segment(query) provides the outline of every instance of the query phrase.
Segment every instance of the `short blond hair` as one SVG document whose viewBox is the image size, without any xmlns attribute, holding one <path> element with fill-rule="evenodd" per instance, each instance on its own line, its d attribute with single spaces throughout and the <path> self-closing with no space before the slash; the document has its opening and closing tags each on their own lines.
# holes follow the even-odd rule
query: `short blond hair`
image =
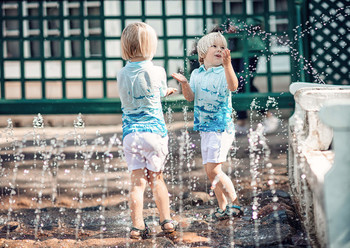
<svg viewBox="0 0 350 248">
<path fill-rule="evenodd" d="M 204 36 L 199 40 L 197 45 L 198 59 L 199 63 L 202 64 L 204 63 L 204 59 L 206 55 L 209 48 L 210 47 L 214 44 L 216 40 L 221 40 L 225 48 L 227 48 L 227 42 L 225 38 L 221 33 L 222 32 L 213 32 Z"/>
<path fill-rule="evenodd" d="M 136 57 L 142 57 L 151 60 L 154 56 L 156 52 L 158 39 L 157 40 L 157 35 L 154 29 L 149 25 L 145 23 L 141 22 L 136 22 L 130 24 L 126 27 L 124 29 L 121 36 L 121 45 L 122 59 L 129 60 Z"/>
</svg>

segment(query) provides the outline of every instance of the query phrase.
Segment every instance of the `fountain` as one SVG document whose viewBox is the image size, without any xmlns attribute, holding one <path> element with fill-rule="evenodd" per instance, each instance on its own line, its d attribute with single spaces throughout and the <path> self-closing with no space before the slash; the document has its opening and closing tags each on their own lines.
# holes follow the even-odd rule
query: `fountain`
<svg viewBox="0 0 350 248">
<path fill-rule="evenodd" d="M 0 221 L 1 235 L 0 243 L 12 248 L 18 242 L 31 246 L 39 245 L 57 247 L 73 244 L 89 247 L 102 245 L 106 246 L 131 247 L 135 241 L 128 239 L 130 220 L 127 203 L 128 185 L 128 172 L 124 161 L 120 139 L 122 132 L 112 133 L 87 127 L 84 122 L 82 115 L 78 115 L 71 128 L 58 129 L 44 126 L 45 120 L 41 114 L 33 118 L 33 128 L 13 128 L 9 119 L 7 127 L 2 131 L 0 156 L 1 156 L 2 187 Z M 146 247 L 153 242 L 160 247 L 165 244 L 175 247 L 201 246 L 202 245 L 226 247 L 243 247 L 249 243 L 265 245 L 269 242 L 276 242 L 282 246 L 286 234 L 291 235 L 291 229 L 287 227 L 288 217 L 280 214 L 265 221 L 270 225 L 267 232 L 262 221 L 267 215 L 260 211 L 262 206 L 268 206 L 269 192 L 273 198 L 270 202 L 277 202 L 281 191 L 276 175 L 283 177 L 281 173 L 272 172 L 274 166 L 276 171 L 282 170 L 281 165 L 269 159 L 270 154 L 267 142 L 258 124 L 256 131 L 252 125 L 250 139 L 259 140 L 257 146 L 262 148 L 251 148 L 258 158 L 249 160 L 241 146 L 232 150 L 227 169 L 234 180 L 240 182 L 238 190 L 242 202 L 246 208 L 246 213 L 243 219 L 233 219 L 218 223 L 207 223 L 202 217 L 212 211 L 215 205 L 209 182 L 205 177 L 199 155 L 199 135 L 192 131 L 191 116 L 186 107 L 183 110 L 183 120 L 174 120 L 172 111 L 168 109 L 169 135 L 172 140 L 169 149 L 172 152 L 165 175 L 169 190 L 174 219 L 182 224 L 174 237 L 165 237 L 160 230 L 154 204 L 150 204 L 152 195 L 146 192 L 145 206 L 145 219 L 154 232 L 150 240 L 139 241 Z M 254 177 L 255 183 L 250 183 L 252 174 L 244 172 L 250 163 L 251 169 L 265 170 Z M 251 189 L 260 189 L 253 194 L 253 202 L 266 201 L 261 204 L 250 206 Z M 246 140 L 246 147 L 249 146 L 245 136 L 237 139 L 237 145 Z M 281 229 L 282 234 L 275 238 L 275 228 Z M 285 152 L 275 151 L 280 156 L 286 156 Z M 268 213 L 274 213 L 272 208 Z"/>
<path fill-rule="evenodd" d="M 82 115 L 78 115 L 70 128 L 54 128 L 45 126 L 45 119 L 41 114 L 35 115 L 32 128 L 14 128 L 10 119 L 0 134 L 0 185 L 1 189 L 0 206 L 0 247 L 7 247 L 55 247 L 261 247 L 311 247 L 314 243 L 313 238 L 320 239 L 306 233 L 303 224 L 308 227 L 311 222 L 300 223 L 315 216 L 320 212 L 312 213 L 311 194 L 308 187 L 310 178 L 307 169 L 307 157 L 303 152 L 305 140 L 311 140 L 306 144 L 311 147 L 330 142 L 330 128 L 321 127 L 328 132 L 325 136 L 317 130 L 320 123 L 314 110 L 310 110 L 307 100 L 320 92 L 300 91 L 295 95 L 300 95 L 296 108 L 296 113 L 302 109 L 304 116 L 308 116 L 309 130 L 303 129 L 304 120 L 296 115 L 287 131 L 283 115 L 278 106 L 276 99 L 268 98 L 266 109 L 273 108 L 282 122 L 277 136 L 266 136 L 263 132 L 255 98 L 251 104 L 250 115 L 251 126 L 248 137 L 238 136 L 225 168 L 235 183 L 240 200 L 245 209 L 243 218 L 232 218 L 215 224 L 207 221 L 202 217 L 214 211 L 216 203 L 201 164 L 199 146 L 199 135 L 191 129 L 192 117 L 187 108 L 183 108 L 182 117 L 175 120 L 171 107 L 166 110 L 166 121 L 169 129 L 170 153 L 165 172 L 165 177 L 170 195 L 172 215 L 180 224 L 178 231 L 174 235 L 165 236 L 161 231 L 150 191 L 145 193 L 145 218 L 152 231 L 151 239 L 139 241 L 129 240 L 128 235 L 131 223 L 127 199 L 129 188 L 129 174 L 123 157 L 120 128 L 90 127 L 86 126 Z M 299 33 L 296 26 L 294 40 L 277 40 L 282 44 L 289 47 L 296 60 L 303 60 L 304 70 L 316 77 L 319 83 L 323 83 L 309 61 L 305 60 L 293 47 L 309 29 Z M 291 188 L 299 194 L 302 208 L 298 208 L 302 216 L 296 214 L 295 206 L 289 194 L 288 172 L 291 179 Z M 289 137 L 295 137 L 289 144 L 295 154 L 289 154 L 292 164 L 287 172 L 287 137 L 289 130 Z M 273 34 L 261 30 L 251 35 L 259 35 L 269 39 Z M 333 106 L 326 107 L 321 118 L 328 119 Z M 323 210 L 319 205 L 315 204 L 316 211 Z M 332 232 L 335 242 L 340 240 Z M 318 132 L 317 139 L 311 135 Z M 271 59 L 273 53 L 266 58 Z M 322 228 L 321 235 L 326 232 Z M 336 124 L 330 123 L 336 129 Z M 330 189 L 325 189 L 328 195 Z"/>
</svg>

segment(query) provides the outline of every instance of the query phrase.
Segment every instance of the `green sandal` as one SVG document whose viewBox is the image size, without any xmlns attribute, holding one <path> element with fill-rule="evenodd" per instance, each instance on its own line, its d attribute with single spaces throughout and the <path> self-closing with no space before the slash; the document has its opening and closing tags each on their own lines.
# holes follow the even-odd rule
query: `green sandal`
<svg viewBox="0 0 350 248">
<path fill-rule="evenodd" d="M 216 208 L 215 212 L 209 215 L 205 216 L 205 219 L 209 221 L 218 221 L 226 219 L 230 218 L 229 217 L 226 213 L 226 210 L 224 211 L 219 208 Z"/>
<path fill-rule="evenodd" d="M 173 220 L 165 219 L 163 222 L 159 223 L 164 233 L 168 234 L 171 233 L 175 232 L 177 228 L 178 224 L 179 223 Z M 166 224 L 169 223 L 173 225 L 173 227 L 171 228 L 165 228 L 165 224 Z"/>
<path fill-rule="evenodd" d="M 243 211 L 241 206 L 233 205 L 227 205 L 226 208 L 225 212 L 228 217 L 239 217 L 243 215 Z"/>
<path fill-rule="evenodd" d="M 130 238 L 133 239 L 139 240 L 144 239 L 146 239 L 150 237 L 150 230 L 146 224 L 145 222 L 145 227 L 142 231 L 142 229 L 135 228 L 137 227 L 132 227 L 130 231 Z M 137 234 L 132 235 L 131 232 L 133 231 L 139 233 Z"/>
</svg>

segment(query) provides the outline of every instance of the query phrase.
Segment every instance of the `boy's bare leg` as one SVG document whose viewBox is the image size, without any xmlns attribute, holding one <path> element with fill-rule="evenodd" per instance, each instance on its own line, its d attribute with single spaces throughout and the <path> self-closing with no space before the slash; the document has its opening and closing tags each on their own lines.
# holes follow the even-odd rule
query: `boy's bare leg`
<svg viewBox="0 0 350 248">
<path fill-rule="evenodd" d="M 160 218 L 160 222 L 162 222 L 166 219 L 167 219 L 171 220 L 170 211 L 170 204 L 168 191 L 165 183 L 163 179 L 163 175 L 162 172 L 153 172 L 148 170 L 148 176 L 147 174 L 149 184 L 152 190 L 154 199 L 159 212 Z M 164 228 L 169 229 L 174 227 L 171 223 L 166 223 L 168 224 L 165 224 Z"/>
<path fill-rule="evenodd" d="M 213 187 L 214 187 L 214 191 L 216 195 L 220 209 L 225 210 L 226 207 L 229 201 L 233 204 L 237 204 L 238 203 L 238 199 L 232 182 L 230 178 L 223 172 L 221 167 L 221 163 L 206 163 L 205 166 L 206 172 L 208 177 L 211 182 Z"/>
<path fill-rule="evenodd" d="M 131 174 L 131 187 L 129 203 L 130 208 L 131 212 L 131 217 L 133 224 L 134 227 L 143 230 L 145 227 L 143 217 L 143 210 L 144 192 L 147 185 L 147 180 L 144 169 L 140 169 L 136 170 L 133 170 Z M 137 235 L 138 233 L 132 230 L 131 234 L 133 235 Z"/>
</svg>

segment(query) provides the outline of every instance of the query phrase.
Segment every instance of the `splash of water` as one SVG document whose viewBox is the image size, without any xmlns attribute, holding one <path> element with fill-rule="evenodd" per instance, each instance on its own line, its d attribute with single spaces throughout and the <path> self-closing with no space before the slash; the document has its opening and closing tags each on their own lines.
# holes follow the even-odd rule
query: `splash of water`
<svg viewBox="0 0 350 248">
<path fill-rule="evenodd" d="M 171 189 L 174 190 L 176 182 L 174 181 L 176 180 L 175 175 L 175 163 L 176 163 L 174 155 L 174 148 L 173 146 L 169 146 L 169 152 L 168 156 L 169 162 L 169 169 L 165 168 L 165 173 L 170 174 L 170 181 Z M 169 106 L 166 113 L 166 117 L 168 126 L 168 131 L 169 143 L 172 145 L 175 139 L 175 134 L 173 130 L 173 126 L 172 125 L 174 121 L 173 115 L 173 111 Z M 174 198 L 176 194 L 171 195 L 169 192 L 169 196 L 171 199 L 170 207 L 175 207 L 175 203 L 176 203 Z"/>
<path fill-rule="evenodd" d="M 299 50 L 295 48 L 297 43 L 308 33 L 311 33 L 315 31 L 319 28 L 323 28 L 337 20 L 343 20 L 349 15 L 350 9 L 349 7 L 342 7 L 327 14 L 327 17 L 324 13 L 318 18 L 314 18 L 293 28 L 294 36 L 290 37 L 288 33 L 284 32 L 278 36 L 275 34 L 263 30 L 250 24 L 247 24 L 245 20 L 237 20 L 237 23 L 241 23 L 241 26 L 235 28 L 238 33 L 246 33 L 250 37 L 260 37 L 264 41 L 270 41 L 266 47 L 261 51 L 266 57 L 266 62 L 271 60 L 273 56 L 278 55 L 278 52 L 269 50 L 269 47 L 273 46 L 271 40 L 275 41 L 276 45 L 288 48 L 292 58 L 297 62 L 301 62 L 304 71 L 312 75 L 318 83 L 325 84 L 325 83 L 322 77 L 325 72 L 318 72 L 313 66 L 313 64 L 317 59 L 319 55 L 315 54 L 315 58 L 311 60 L 301 55 Z M 222 24 L 222 29 L 229 34 L 231 30 L 227 30 L 227 26 L 236 26 L 234 21 L 228 20 L 228 24 Z M 246 82 L 252 75 L 247 73 L 245 76 Z M 345 50 L 346 43 L 345 41 L 341 44 Z M 323 50 L 327 50 L 329 47 L 323 47 Z M 301 71 L 296 73 L 300 76 Z M 338 37 L 338 39 L 342 39 L 342 37 Z"/>
<path fill-rule="evenodd" d="M 195 166 L 195 163 L 193 159 L 195 146 L 189 134 L 189 125 L 188 106 L 184 106 L 183 109 L 183 113 L 185 125 L 184 126 L 184 130 L 182 134 L 183 135 L 184 149 L 185 147 L 184 156 L 185 158 L 184 163 L 189 175 L 190 175 L 192 170 Z M 191 177 L 189 179 L 188 191 L 189 189 L 189 198 L 192 202 L 193 198 L 193 193 L 191 193 L 195 190 L 196 186 L 196 179 Z"/>
<path fill-rule="evenodd" d="M 6 237 L 8 238 L 10 234 L 10 223 L 12 220 L 12 214 L 13 210 L 12 206 L 15 202 L 14 196 L 16 195 L 16 181 L 19 163 L 23 158 L 21 158 L 22 152 L 21 146 L 19 150 L 16 154 L 14 154 L 14 163 L 13 176 L 11 182 L 9 182 L 9 188 L 10 194 L 9 201 L 9 205 L 7 217 L 7 226 Z M 13 127 L 12 120 L 8 118 L 8 124 L 5 130 L 6 138 L 7 143 L 10 139 L 11 141 L 11 146 L 14 153 L 17 151 L 16 150 L 16 145 L 19 145 L 18 141 L 14 139 L 13 131 Z M 7 155 L 10 156 L 10 154 Z"/>
<path fill-rule="evenodd" d="M 39 113 L 35 118 L 34 116 L 33 123 L 33 127 L 36 128 L 44 128 L 44 121 L 42 115 Z"/>
<path fill-rule="evenodd" d="M 76 119 L 77 120 L 74 120 L 73 124 L 75 128 L 83 128 L 85 127 L 85 123 L 82 117 L 82 115 L 83 114 L 79 113 Z"/>
<path fill-rule="evenodd" d="M 79 233 L 84 233 L 84 228 L 85 224 L 82 220 L 82 210 L 84 190 L 86 187 L 85 183 L 86 179 L 86 175 L 89 168 L 90 159 L 89 155 L 86 151 L 87 143 L 85 129 L 85 122 L 84 122 L 81 114 L 79 114 L 76 119 L 73 123 L 74 127 L 74 142 L 75 148 L 74 163 L 75 169 L 78 169 L 78 158 L 79 156 L 84 159 L 81 181 L 80 186 L 80 190 L 77 197 L 78 204 L 78 208 L 76 209 L 75 230 L 75 237 L 77 241 L 79 238 Z M 80 132 L 82 128 L 82 135 Z"/>
<path fill-rule="evenodd" d="M 49 162 L 51 155 L 51 151 L 45 152 L 46 144 L 46 137 L 44 129 L 44 120 L 40 112 L 33 120 L 33 144 L 35 147 L 34 159 L 33 164 L 34 168 L 36 168 L 38 160 L 43 162 L 39 186 L 35 183 L 36 184 L 37 198 L 36 197 L 37 202 L 37 206 L 35 212 L 36 216 L 34 221 L 35 231 L 35 239 L 38 239 L 38 232 L 42 233 L 43 224 L 41 221 L 41 216 L 42 202 L 43 192 L 45 188 L 45 182 L 46 172 L 49 166 Z"/>
<path fill-rule="evenodd" d="M 113 158 L 112 150 L 113 146 L 122 144 L 120 143 L 122 142 L 118 139 L 116 134 L 114 134 L 109 140 L 107 148 L 105 152 L 104 153 L 102 161 L 104 165 L 104 180 L 102 192 L 101 211 L 100 217 L 101 221 L 100 233 L 100 237 L 101 241 L 103 238 L 103 234 L 106 230 L 105 211 L 106 207 L 105 206 L 105 202 L 108 190 L 108 177 L 109 169 L 113 167 L 110 163 Z"/>
<path fill-rule="evenodd" d="M 263 126 L 259 123 L 255 132 L 251 127 L 248 135 L 249 147 L 250 169 L 251 177 L 252 175 L 251 185 L 253 189 L 252 193 L 253 197 L 252 208 L 253 212 L 252 213 L 252 218 L 254 221 L 255 226 L 254 233 L 255 243 L 256 247 L 260 247 L 258 235 L 258 230 L 260 222 L 258 218 L 258 211 L 259 205 L 257 196 L 259 192 L 258 187 L 258 182 L 260 173 L 259 168 L 260 153 L 259 144 L 261 144 L 259 141 L 260 138 L 264 138 L 263 133 Z"/>
<path fill-rule="evenodd" d="M 306 160 L 305 156 L 303 152 L 307 144 L 305 144 L 305 138 L 304 123 L 300 116 L 295 115 L 294 136 L 292 136 L 292 146 L 290 149 L 294 149 L 292 147 L 296 147 L 294 158 L 298 162 L 293 164 L 295 165 L 296 163 L 299 168 L 299 169 L 294 171 L 304 171 L 304 167 L 306 166 Z M 308 191 L 307 186 L 306 175 L 302 174 L 297 176 L 301 177 L 300 178 L 300 185 L 296 181 L 295 184 L 298 189 L 294 191 L 297 192 L 301 195 L 300 200 L 301 198 L 301 216 L 303 216 L 304 220 L 310 219 L 309 215 L 311 211 L 308 211 L 307 207 L 311 205 L 309 202 L 307 193 Z M 310 224 L 306 221 L 303 222 L 307 225 Z"/>
</svg>

